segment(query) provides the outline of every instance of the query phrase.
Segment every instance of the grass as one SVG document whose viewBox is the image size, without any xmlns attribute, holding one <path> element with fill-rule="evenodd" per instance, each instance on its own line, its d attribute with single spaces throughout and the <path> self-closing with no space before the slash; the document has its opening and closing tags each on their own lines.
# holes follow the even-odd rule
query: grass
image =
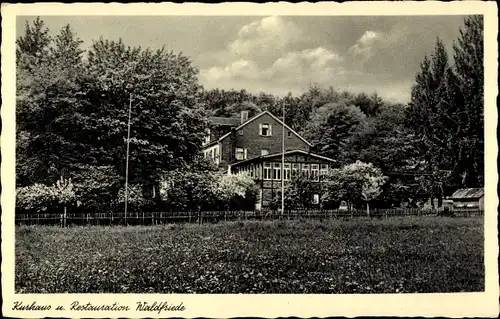
<svg viewBox="0 0 500 319">
<path fill-rule="evenodd" d="M 20 293 L 224 293 L 388 293 L 484 291 L 483 222 L 481 218 L 395 217 L 383 220 L 358 219 L 354 220 L 246 222 L 231 222 L 216 224 L 183 224 L 156 226 L 110 227 L 96 226 L 65 228 L 45 226 L 21 226 L 16 228 L 16 291 Z"/>
</svg>

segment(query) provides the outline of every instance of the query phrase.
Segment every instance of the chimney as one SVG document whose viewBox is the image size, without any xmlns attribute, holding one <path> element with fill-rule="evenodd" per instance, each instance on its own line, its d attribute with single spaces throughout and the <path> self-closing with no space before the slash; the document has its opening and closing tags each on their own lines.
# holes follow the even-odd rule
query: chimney
<svg viewBox="0 0 500 319">
<path fill-rule="evenodd" d="M 249 112 L 248 110 L 245 110 L 241 111 L 241 119 L 240 124 L 241 124 L 247 121 L 248 120 L 248 116 Z"/>
</svg>

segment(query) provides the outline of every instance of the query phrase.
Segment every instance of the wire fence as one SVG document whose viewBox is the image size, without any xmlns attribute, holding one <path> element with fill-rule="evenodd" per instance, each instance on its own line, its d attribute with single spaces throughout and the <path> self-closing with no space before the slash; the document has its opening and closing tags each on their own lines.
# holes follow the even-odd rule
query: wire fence
<svg viewBox="0 0 500 319">
<path fill-rule="evenodd" d="M 173 223 L 200 223 L 242 220 L 310 219 L 347 219 L 363 217 L 378 218 L 386 218 L 402 216 L 438 216 L 463 217 L 482 216 L 485 211 L 477 209 L 456 209 L 451 211 L 433 210 L 426 210 L 418 208 L 409 208 L 407 209 L 379 209 L 371 210 L 369 214 L 362 210 L 321 210 L 317 209 L 303 210 L 285 210 L 282 214 L 280 210 L 242 211 L 228 210 L 224 211 L 172 212 L 132 212 L 127 214 L 114 212 L 70 212 L 66 214 L 53 212 L 39 213 L 22 213 L 16 214 L 15 221 L 17 225 L 57 225 L 61 226 L 78 225 L 151 225 Z"/>
</svg>

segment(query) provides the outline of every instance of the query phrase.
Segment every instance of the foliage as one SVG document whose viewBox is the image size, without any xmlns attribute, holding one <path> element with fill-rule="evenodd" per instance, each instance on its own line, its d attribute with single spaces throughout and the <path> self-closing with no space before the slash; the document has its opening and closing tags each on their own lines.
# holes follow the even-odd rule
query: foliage
<svg viewBox="0 0 500 319">
<path fill-rule="evenodd" d="M 480 187 L 483 183 L 484 166 L 483 105 L 484 98 L 483 85 L 484 81 L 483 52 L 483 22 L 481 16 L 472 16 L 465 19 L 464 29 L 460 30 L 460 35 L 458 42 L 454 44 L 453 64 L 450 65 L 445 47 L 438 38 L 435 49 L 430 59 L 425 57 L 421 65 L 421 69 L 416 78 L 416 83 L 412 90 L 412 96 L 410 106 L 408 110 L 408 122 L 415 131 L 415 135 L 420 137 L 416 144 L 426 164 L 431 177 L 428 182 L 432 184 L 438 183 L 452 186 L 448 189 L 443 191 L 448 194 L 458 187 Z M 441 198 L 444 194 L 440 192 L 430 194 Z M 435 174 L 448 178 L 435 180 Z M 430 188 L 440 190 L 439 185 L 434 185 Z"/>
<path fill-rule="evenodd" d="M 305 176 L 298 175 L 293 177 L 290 181 L 285 182 L 285 188 L 284 195 L 285 209 L 298 209 L 298 210 L 311 208 L 313 205 L 313 198 L 314 194 L 319 194 L 319 190 L 318 183 L 313 181 L 309 178 Z M 282 200 L 281 189 L 273 198 L 271 205 L 272 209 L 281 209 L 281 202 Z"/>
<path fill-rule="evenodd" d="M 25 187 L 18 188 L 16 192 L 17 193 L 16 200 L 16 206 L 23 209 L 30 211 L 45 211 L 56 203 L 55 195 L 52 187 L 46 185 L 44 184 L 36 183 L 29 186 Z"/>
<path fill-rule="evenodd" d="M 75 201 L 76 199 L 76 194 L 74 188 L 74 186 L 71 180 L 72 179 L 64 179 L 61 175 L 61 178 L 57 181 L 53 187 L 55 196 L 60 204 L 67 205 Z"/>
<path fill-rule="evenodd" d="M 142 206 L 145 202 L 145 200 L 143 194 L 141 185 L 135 184 L 129 184 L 128 187 L 128 203 L 129 203 L 137 207 L 138 207 Z M 117 202 L 121 204 L 125 203 L 125 187 L 124 187 L 119 190 L 117 198 Z"/>
<path fill-rule="evenodd" d="M 75 190 L 80 204 L 80 209 L 99 210 L 97 209 L 107 210 L 111 208 L 117 197 L 119 189 L 123 187 L 124 183 L 124 178 L 119 176 L 113 166 L 78 165 L 73 168 L 70 175 L 75 186 Z"/>
<path fill-rule="evenodd" d="M 217 224 L 119 227 L 16 227 L 15 254 L 15 289 L 17 293 L 284 293 L 420 293 L 484 291 L 484 257 L 483 222 L 481 218 L 402 217 L 380 220 L 372 219 L 312 221 L 237 222 Z"/>
<path fill-rule="evenodd" d="M 331 103 L 319 107 L 313 114 L 304 131 L 304 135 L 313 145 L 313 151 L 325 156 L 332 158 L 337 158 L 341 162 L 345 162 L 345 151 L 352 135 L 367 118 L 357 107 L 343 103 Z"/>
<path fill-rule="evenodd" d="M 195 210 L 207 209 L 215 204 L 217 197 L 217 183 L 223 173 L 218 171 L 214 165 L 199 157 L 194 163 L 181 169 L 177 169 L 166 173 L 162 178 L 160 184 L 160 196 L 167 204 L 170 209 L 175 210 Z"/>
<path fill-rule="evenodd" d="M 89 146 L 78 128 L 79 118 L 78 112 L 81 102 L 79 95 L 81 91 L 80 79 L 83 72 L 81 63 L 82 51 L 78 49 L 81 41 L 75 37 L 67 26 L 55 38 L 55 45 L 49 48 L 50 38 L 42 40 L 30 40 L 29 43 L 43 43 L 44 47 L 35 50 L 26 44 L 21 44 L 23 37 L 18 42 L 16 113 L 17 134 L 23 141 L 17 145 L 18 152 L 22 154 L 17 169 L 19 173 L 18 184 L 27 185 L 37 182 L 41 182 L 49 184 L 54 182 L 62 175 L 67 175 L 73 163 L 82 160 L 82 155 L 88 153 Z M 26 37 L 30 38 L 37 34 L 32 32 L 29 36 L 29 26 L 27 26 Z M 37 24 L 37 19 L 33 28 L 41 28 Z"/>
<path fill-rule="evenodd" d="M 380 169 L 375 167 L 370 163 L 365 163 L 358 161 L 338 169 L 330 170 L 324 185 L 324 193 L 323 198 L 326 200 L 346 200 L 352 203 L 359 203 L 361 200 L 367 203 L 376 198 L 381 194 L 383 186 L 388 178 L 383 175 Z"/>
<path fill-rule="evenodd" d="M 199 153 L 206 123 L 204 112 L 199 104 L 200 88 L 197 82 L 197 70 L 185 56 L 161 49 L 156 51 L 127 47 L 120 41 L 96 40 L 87 52 L 81 49 L 82 42 L 67 24 L 56 36 L 51 37 L 43 21 L 38 18 L 32 25 L 27 24 L 25 32 L 17 41 L 17 80 L 16 108 L 18 141 L 17 145 L 16 182 L 18 187 L 40 183 L 50 185 L 56 182 L 60 176 L 71 176 L 77 179 L 74 190 L 88 207 L 108 205 L 116 198 L 125 168 L 125 151 L 129 100 L 132 96 L 132 106 L 129 172 L 131 183 L 158 189 L 157 181 L 164 172 L 189 165 Z M 106 179 L 105 186 L 98 187 L 91 181 L 95 176 L 100 180 Z"/>
<path fill-rule="evenodd" d="M 185 56 L 168 52 L 163 48 L 155 51 L 146 49 L 126 47 L 121 40 L 116 42 L 100 39 L 94 42 L 88 53 L 88 69 L 84 111 L 86 132 L 88 130 L 88 139 L 105 150 L 105 156 L 120 173 L 124 171 L 128 110 L 127 106 L 132 103 L 129 177 L 133 183 L 148 183 L 159 178 L 164 172 L 181 167 L 193 161 L 200 149 L 206 125 L 202 110 L 198 107 L 197 102 L 200 89 L 197 82 L 197 70 Z"/>
<path fill-rule="evenodd" d="M 57 206 L 59 204 L 66 206 L 75 203 L 77 198 L 71 179 L 64 179 L 62 176 L 54 185 L 47 185 L 38 183 L 25 187 L 17 188 L 16 206 L 20 208 L 29 211 L 46 211 Z"/>
<path fill-rule="evenodd" d="M 216 195 L 218 199 L 227 204 L 227 209 L 229 209 L 231 201 L 236 198 L 247 198 L 254 199 L 256 194 L 257 190 L 254 180 L 247 174 L 242 173 L 240 174 L 230 174 L 232 175 L 225 174 L 220 176 L 217 184 Z"/>
</svg>

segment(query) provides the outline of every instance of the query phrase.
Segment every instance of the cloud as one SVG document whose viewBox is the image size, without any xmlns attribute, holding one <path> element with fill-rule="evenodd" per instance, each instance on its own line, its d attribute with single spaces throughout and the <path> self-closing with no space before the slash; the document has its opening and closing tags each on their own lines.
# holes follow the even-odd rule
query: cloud
<svg viewBox="0 0 500 319">
<path fill-rule="evenodd" d="M 252 61 L 242 59 L 234 61 L 225 66 L 215 66 L 208 69 L 204 69 L 200 72 L 202 76 L 209 80 L 229 79 L 233 78 L 238 79 L 238 78 L 249 79 L 257 79 L 259 73 L 258 66 Z"/>
<path fill-rule="evenodd" d="M 323 43 L 308 41 L 305 31 L 287 17 L 272 16 L 259 19 L 242 26 L 220 51 L 207 53 L 201 59 L 204 65 L 200 70 L 200 82 L 208 89 L 214 88 L 231 89 L 245 89 L 251 92 L 261 91 L 281 95 L 291 92 L 298 94 L 305 91 L 313 83 L 326 87 L 332 86 L 338 89 L 369 93 L 376 92 L 391 99 L 406 100 L 409 90 L 409 84 L 398 79 L 391 78 L 390 69 L 384 61 L 390 52 L 390 48 L 398 44 L 402 35 L 401 31 L 387 30 L 382 31 L 368 28 L 364 30 L 353 44 L 347 37 L 345 45 L 342 49 L 334 47 L 333 43 L 326 36 Z"/>
<path fill-rule="evenodd" d="M 245 83 L 256 82 L 260 83 L 263 88 L 276 89 L 276 86 L 283 85 L 282 91 L 287 92 L 291 89 L 290 84 L 294 89 L 299 88 L 307 88 L 311 82 L 322 83 L 331 83 L 338 76 L 346 72 L 341 64 L 342 58 L 336 53 L 328 49 L 321 47 L 314 48 L 289 52 L 275 60 L 271 65 L 267 66 L 260 65 L 254 61 L 242 59 L 230 62 L 223 66 L 216 66 L 201 70 L 200 75 L 202 82 L 208 83 L 213 82 L 220 83 L 224 81 L 228 84 L 236 85 Z"/>
<path fill-rule="evenodd" d="M 254 21 L 241 27 L 233 40 L 229 42 L 225 49 L 205 56 L 204 61 L 212 60 L 212 64 L 200 70 L 200 81 L 207 87 L 239 88 L 254 89 L 275 92 L 301 91 L 307 88 L 311 82 L 322 83 L 329 83 L 346 71 L 341 65 L 342 57 L 331 48 L 323 46 L 309 47 L 303 40 L 303 32 L 296 24 L 281 17 L 271 16 Z"/>
<path fill-rule="evenodd" d="M 294 43 L 301 37 L 302 33 L 298 26 L 292 22 L 284 20 L 282 17 L 274 16 L 270 16 L 243 26 L 237 33 L 237 38 L 228 45 L 228 52 L 240 57 L 247 57 L 251 56 L 254 59 L 273 59 L 289 49 L 289 45 Z"/>
<path fill-rule="evenodd" d="M 375 31 L 367 30 L 363 34 L 357 41 L 349 50 L 349 53 L 357 57 L 361 57 L 363 59 L 367 59 L 374 56 L 373 47 L 382 42 L 386 41 L 383 33 Z"/>
</svg>

